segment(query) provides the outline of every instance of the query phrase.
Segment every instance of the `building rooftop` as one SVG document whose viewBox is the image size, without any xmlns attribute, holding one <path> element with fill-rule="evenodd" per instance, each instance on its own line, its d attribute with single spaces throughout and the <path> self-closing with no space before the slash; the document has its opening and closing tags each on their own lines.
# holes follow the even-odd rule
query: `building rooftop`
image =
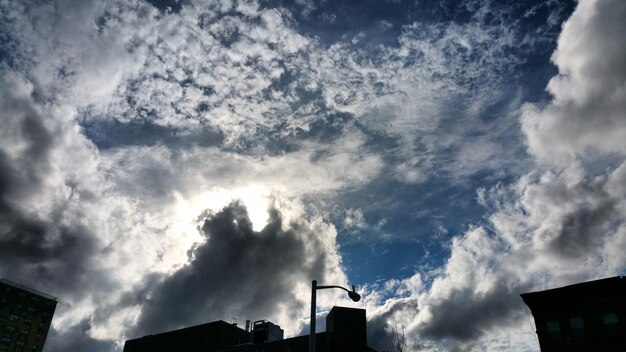
<svg viewBox="0 0 626 352">
<path fill-rule="evenodd" d="M 20 289 L 43 297 L 58 302 L 58 299 L 55 297 L 37 290 L 22 285 L 11 281 L 6 279 L 0 279 L 0 283 L 3 283 L 7 285 L 15 287 Z"/>
<path fill-rule="evenodd" d="M 215 322 L 190 327 L 142 337 L 137 339 L 127 340 L 124 348 L 124 352 L 222 352 L 228 351 L 235 352 L 269 352 L 308 351 L 309 336 L 305 335 L 284 339 L 280 327 L 268 321 L 255 321 L 254 330 L 250 332 L 220 320 Z M 366 319 L 365 309 L 358 309 L 342 307 L 333 307 L 326 318 L 326 332 L 316 333 L 316 351 L 323 352 L 334 351 L 366 352 L 375 351 L 367 346 Z"/>
</svg>

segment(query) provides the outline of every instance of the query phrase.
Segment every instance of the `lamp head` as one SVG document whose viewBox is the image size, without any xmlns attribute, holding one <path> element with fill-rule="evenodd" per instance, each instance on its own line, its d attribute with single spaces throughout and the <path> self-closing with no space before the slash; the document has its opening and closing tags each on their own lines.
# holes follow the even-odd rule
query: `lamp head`
<svg viewBox="0 0 626 352">
<path fill-rule="evenodd" d="M 348 294 L 351 299 L 355 302 L 356 302 L 360 301 L 361 297 L 355 290 L 354 284 L 352 287 L 352 291 L 348 291 Z"/>
</svg>

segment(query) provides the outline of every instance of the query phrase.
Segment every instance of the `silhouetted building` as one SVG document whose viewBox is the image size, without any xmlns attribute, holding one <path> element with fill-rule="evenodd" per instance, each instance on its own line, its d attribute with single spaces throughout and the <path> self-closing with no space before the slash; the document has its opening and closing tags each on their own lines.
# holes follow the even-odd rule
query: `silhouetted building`
<svg viewBox="0 0 626 352">
<path fill-rule="evenodd" d="M 252 331 L 248 332 L 224 321 L 215 322 L 127 341 L 124 348 L 124 352 L 176 352 L 180 351 L 193 352 L 308 352 L 309 335 L 283 339 L 283 331 L 279 326 L 264 320 L 254 322 Z M 366 317 L 365 310 L 342 307 L 333 307 L 326 318 L 326 332 L 316 333 L 316 352 L 364 352 L 375 351 L 367 346 Z"/>
<path fill-rule="evenodd" d="M 614 277 L 605 279 L 581 283 L 549 290 L 522 294 L 522 298 L 534 316 L 540 347 L 542 352 L 563 351 L 626 351 L 626 277 Z"/>
<path fill-rule="evenodd" d="M 213 322 L 158 334 L 145 336 L 140 338 L 126 341 L 123 352 L 206 352 L 217 351 L 221 348 L 228 346 L 249 342 L 251 338 L 250 333 L 234 325 L 220 320 Z"/>
<path fill-rule="evenodd" d="M 51 296 L 6 280 L 0 279 L 0 352 L 17 352 L 21 351 L 36 352 L 42 352 L 48 332 L 57 303 L 56 298 Z"/>
</svg>

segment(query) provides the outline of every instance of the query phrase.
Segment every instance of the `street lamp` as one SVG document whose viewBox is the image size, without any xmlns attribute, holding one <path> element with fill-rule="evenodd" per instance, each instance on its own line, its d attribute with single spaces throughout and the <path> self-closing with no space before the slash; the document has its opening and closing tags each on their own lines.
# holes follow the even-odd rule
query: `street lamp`
<svg viewBox="0 0 626 352">
<path fill-rule="evenodd" d="M 362 297 L 355 291 L 355 287 L 353 284 L 351 291 L 343 287 L 334 285 L 326 286 L 317 286 L 317 281 L 313 279 L 312 283 L 311 300 L 311 308 L 310 329 L 309 348 L 309 352 L 315 352 L 316 324 L 316 291 L 319 289 L 323 289 L 336 288 L 341 289 L 347 292 L 349 296 L 354 302 L 358 302 Z"/>
</svg>

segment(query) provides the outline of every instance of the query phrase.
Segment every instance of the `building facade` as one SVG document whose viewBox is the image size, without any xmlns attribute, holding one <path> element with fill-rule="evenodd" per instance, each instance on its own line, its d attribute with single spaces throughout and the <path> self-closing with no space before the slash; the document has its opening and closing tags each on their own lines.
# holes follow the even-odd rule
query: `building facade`
<svg viewBox="0 0 626 352">
<path fill-rule="evenodd" d="M 126 341 L 124 352 L 217 352 L 308 352 L 309 340 L 308 335 L 284 339 L 282 330 L 279 326 L 267 321 L 256 321 L 252 327 L 252 331 L 247 331 L 236 326 L 222 321 L 210 323 Z M 364 309 L 357 309 L 342 307 L 333 307 L 326 318 L 326 332 L 316 333 L 316 352 L 368 352 L 375 351 L 367 346 L 366 315 Z"/>
<path fill-rule="evenodd" d="M 549 290 L 522 294 L 522 299 L 530 309 L 534 318 L 540 347 L 542 352 L 565 351 L 626 351 L 626 277 L 615 277 L 605 279 L 581 283 Z"/>
<path fill-rule="evenodd" d="M 39 352 L 43 350 L 48 332 L 57 303 L 57 298 L 3 279 L 0 282 L 0 352 Z"/>
</svg>

